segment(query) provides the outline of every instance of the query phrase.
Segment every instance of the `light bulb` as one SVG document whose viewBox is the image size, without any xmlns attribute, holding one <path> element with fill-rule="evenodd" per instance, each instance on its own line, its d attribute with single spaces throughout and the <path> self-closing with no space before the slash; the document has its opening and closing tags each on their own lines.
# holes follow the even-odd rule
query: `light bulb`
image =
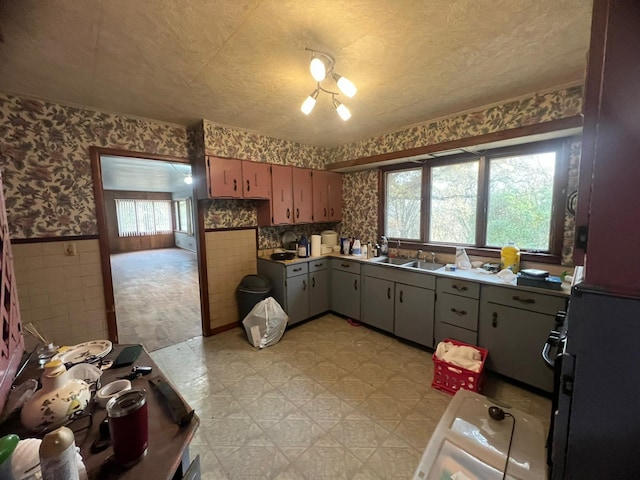
<svg viewBox="0 0 640 480">
<path fill-rule="evenodd" d="M 192 175 L 190 174 L 184 177 L 184 183 L 189 185 L 192 184 L 193 180 Z"/>
<path fill-rule="evenodd" d="M 336 82 L 338 87 L 343 94 L 350 98 L 356 94 L 357 90 L 356 86 L 347 78 L 336 74 L 334 74 L 333 77 Z"/>
<path fill-rule="evenodd" d="M 314 108 L 316 103 L 316 99 L 319 93 L 319 89 L 316 89 L 306 98 L 301 107 L 301 111 L 306 115 L 309 115 Z"/>
<path fill-rule="evenodd" d="M 347 121 L 351 116 L 351 114 L 349 110 L 345 105 L 341 104 L 338 100 L 334 99 L 333 101 L 334 107 L 335 107 L 337 112 L 343 121 Z"/>
<path fill-rule="evenodd" d="M 319 82 L 325 79 L 326 75 L 326 66 L 323 60 L 317 57 L 313 57 L 310 63 L 310 71 L 312 76 L 315 80 Z"/>
</svg>

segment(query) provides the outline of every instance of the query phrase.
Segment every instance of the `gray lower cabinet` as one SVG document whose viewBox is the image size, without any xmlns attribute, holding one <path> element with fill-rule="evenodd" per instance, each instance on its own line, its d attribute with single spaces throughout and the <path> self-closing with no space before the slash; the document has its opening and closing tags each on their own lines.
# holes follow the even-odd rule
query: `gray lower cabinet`
<svg viewBox="0 0 640 480">
<path fill-rule="evenodd" d="M 330 292 L 330 271 L 328 267 L 329 263 L 325 258 L 321 260 L 313 260 L 308 262 L 309 272 L 308 276 L 309 280 L 309 307 L 308 316 L 312 317 L 328 311 L 330 308 L 329 296 Z"/>
<path fill-rule="evenodd" d="M 481 301 L 478 334 L 479 345 L 489 350 L 486 367 L 497 372 L 549 392 L 553 391 L 553 374 L 543 361 L 540 353 L 550 331 L 555 326 L 555 315 L 557 311 L 566 309 L 566 298 L 501 287 L 483 286 Z"/>
<path fill-rule="evenodd" d="M 362 295 L 362 322 L 392 333 L 397 336 L 428 347 L 433 347 L 433 343 L 435 284 L 435 277 L 426 273 L 420 273 L 384 266 L 367 264 L 362 267 L 363 290 Z"/>
<path fill-rule="evenodd" d="M 285 310 L 289 317 L 289 325 L 297 323 L 309 317 L 309 285 L 307 272 L 299 275 L 286 278 L 286 306 Z"/>
<path fill-rule="evenodd" d="M 480 291 L 480 285 L 477 283 L 456 279 L 440 277 L 437 281 L 437 294 L 435 320 L 435 345 L 445 339 L 452 339 L 473 345 L 477 345 L 478 316 Z"/>
<path fill-rule="evenodd" d="M 428 347 L 433 347 L 434 333 L 434 314 L 435 292 L 432 290 L 396 283 L 395 286 L 395 320 L 394 333 L 398 336 Z"/>
<path fill-rule="evenodd" d="M 331 262 L 331 310 L 355 320 L 360 320 L 360 292 L 361 288 L 360 271 L 360 264 L 357 262 L 333 258 Z"/>
<path fill-rule="evenodd" d="M 365 323 L 391 333 L 394 333 L 394 310 L 395 284 L 394 282 L 373 277 L 365 276 L 362 279 L 361 314 L 361 320 Z"/>
</svg>

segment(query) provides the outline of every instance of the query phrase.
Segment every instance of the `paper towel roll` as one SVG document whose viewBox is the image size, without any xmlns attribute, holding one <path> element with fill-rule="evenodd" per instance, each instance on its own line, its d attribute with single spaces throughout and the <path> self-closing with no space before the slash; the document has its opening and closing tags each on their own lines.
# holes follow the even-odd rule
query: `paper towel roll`
<svg viewBox="0 0 640 480">
<path fill-rule="evenodd" d="M 321 235 L 312 235 L 311 238 L 311 255 L 312 257 L 321 256 Z"/>
</svg>

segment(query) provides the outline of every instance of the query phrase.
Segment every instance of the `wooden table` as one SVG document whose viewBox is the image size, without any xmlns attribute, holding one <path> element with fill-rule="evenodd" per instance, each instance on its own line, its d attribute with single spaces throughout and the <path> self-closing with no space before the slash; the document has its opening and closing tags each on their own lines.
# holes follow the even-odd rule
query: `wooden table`
<svg viewBox="0 0 640 480">
<path fill-rule="evenodd" d="M 162 396 L 150 385 L 148 379 L 159 377 L 171 383 L 144 349 L 134 364 L 154 367 L 153 371 L 148 375 L 132 381 L 132 389 L 146 389 L 149 420 L 149 441 L 147 453 L 140 462 L 128 469 L 123 469 L 112 462 L 113 450 L 111 446 L 99 453 L 93 455 L 90 451 L 91 445 L 99 435 L 99 425 L 106 417 L 106 410 L 92 402 L 87 410 L 92 412 L 91 426 L 85 429 L 81 427 L 90 424 L 88 418 L 80 418 L 67 426 L 75 431 L 76 443 L 80 448 L 82 457 L 90 480 L 99 479 L 168 479 L 181 478 L 188 465 L 188 447 L 199 424 L 199 419 L 196 414 L 188 425 L 180 427 L 174 423 Z M 15 433 L 22 439 L 36 436 L 23 429 L 18 417 L 8 420 L 0 426 L 0 435 Z M 105 370 L 100 381 L 103 386 L 119 377 L 128 374 L 132 366 Z M 37 378 L 43 373 L 34 362 L 28 366 L 18 380 L 18 384 L 29 378 Z M 114 345 L 113 351 L 105 358 L 113 360 L 125 345 Z"/>
</svg>

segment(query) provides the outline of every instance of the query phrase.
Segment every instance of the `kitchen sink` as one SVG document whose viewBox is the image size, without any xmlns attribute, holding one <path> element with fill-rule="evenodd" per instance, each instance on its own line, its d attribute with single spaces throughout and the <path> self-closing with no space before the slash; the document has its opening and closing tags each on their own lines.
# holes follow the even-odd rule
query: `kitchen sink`
<svg viewBox="0 0 640 480">
<path fill-rule="evenodd" d="M 404 266 L 411 263 L 415 263 L 415 260 L 409 259 L 410 258 L 390 257 L 387 257 L 374 260 L 378 263 L 386 263 L 388 264 Z"/>
<path fill-rule="evenodd" d="M 423 270 L 428 270 L 432 271 L 437 270 L 445 266 L 443 264 L 421 261 L 415 260 L 408 263 L 403 264 L 402 266 L 412 268 Z"/>
</svg>

